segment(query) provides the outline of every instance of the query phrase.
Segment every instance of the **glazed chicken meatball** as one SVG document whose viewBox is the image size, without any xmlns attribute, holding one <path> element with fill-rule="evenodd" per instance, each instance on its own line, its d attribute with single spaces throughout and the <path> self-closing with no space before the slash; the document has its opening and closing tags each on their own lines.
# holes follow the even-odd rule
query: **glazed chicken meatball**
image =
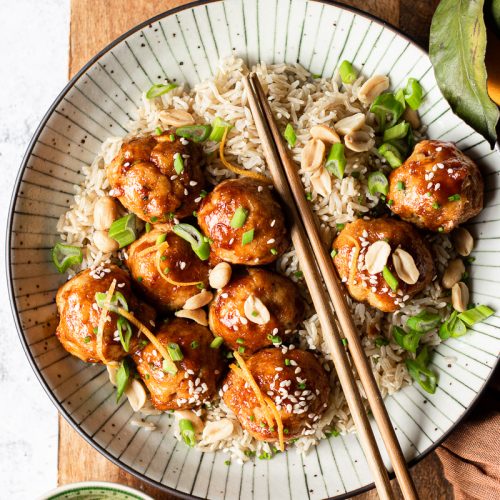
<svg viewBox="0 0 500 500">
<path fill-rule="evenodd" d="M 366 301 L 372 306 L 384 312 L 392 312 L 403 306 L 405 301 L 417 294 L 430 284 L 435 274 L 433 259 L 425 241 L 414 227 L 408 223 L 390 218 L 382 218 L 370 220 L 359 219 L 349 224 L 342 230 L 333 243 L 334 263 L 351 296 L 358 301 Z M 391 274 L 396 281 L 390 279 Z M 384 275 L 384 265 L 387 268 Z"/>
<path fill-rule="evenodd" d="M 240 178 L 222 182 L 203 200 L 198 213 L 198 223 L 205 235 L 213 241 L 211 245 L 212 251 L 223 260 L 236 264 L 255 265 L 263 265 L 274 261 L 285 251 L 289 244 L 282 208 L 273 196 L 269 187 L 258 181 L 248 178 Z"/>
<path fill-rule="evenodd" d="M 480 171 L 474 162 L 464 154 L 452 143 L 433 140 L 426 140 L 417 144 L 412 155 L 398 168 L 392 171 L 389 178 L 390 186 L 388 198 L 391 202 L 391 210 L 405 220 L 432 231 L 449 232 L 462 223 L 475 216 L 482 210 L 484 187 Z"/>
<path fill-rule="evenodd" d="M 223 338 L 226 344 L 233 350 L 239 350 L 244 355 L 248 355 L 262 348 L 285 339 L 303 318 L 304 305 L 296 285 L 289 279 L 276 273 L 262 269 L 250 268 L 232 279 L 228 285 L 218 291 L 210 306 L 209 313 L 209 325 L 214 334 Z"/>
<path fill-rule="evenodd" d="M 264 396 L 270 397 L 280 414 L 283 423 L 285 440 L 295 438 L 310 432 L 309 427 L 319 420 L 327 406 L 330 390 L 328 377 L 320 362 L 312 353 L 298 349 L 288 350 L 284 353 L 279 348 L 268 348 L 257 353 L 246 361 L 247 366 Z M 257 439 L 265 441 L 278 441 L 277 425 L 270 429 L 253 390 L 238 374 L 231 370 L 224 381 L 223 388 L 223 398 L 225 403 L 235 414 L 244 429 Z"/>
<path fill-rule="evenodd" d="M 194 252 L 189 243 L 174 233 L 170 228 L 154 229 L 131 244 L 127 251 L 126 265 L 129 269 L 137 288 L 145 298 L 161 312 L 175 311 L 182 308 L 186 300 L 200 292 L 196 284 L 186 286 L 173 284 L 160 275 L 157 264 L 159 264 L 165 276 L 175 282 L 184 283 L 200 283 L 207 288 L 209 266 L 208 261 L 201 260 Z M 165 237 L 165 244 L 160 248 L 157 242 Z"/>
<path fill-rule="evenodd" d="M 163 358 L 153 345 L 149 344 L 134 353 L 133 358 L 136 364 L 137 370 L 150 393 L 153 405 L 160 410 L 182 410 L 196 408 L 209 401 L 215 395 L 223 366 L 220 351 L 221 350 L 209 347 L 214 337 L 207 328 L 189 320 L 177 318 L 160 326 L 155 333 L 158 340 L 166 347 L 174 343 L 178 345 L 182 353 L 183 359 L 176 362 L 177 373 L 171 374 L 163 370 Z"/>
<path fill-rule="evenodd" d="M 97 350 L 97 330 L 102 310 L 97 307 L 95 295 L 99 292 L 107 293 L 113 281 L 116 280 L 116 292 L 120 292 L 126 300 L 129 310 L 133 312 L 141 322 L 148 324 L 155 319 L 155 313 L 152 308 L 138 301 L 132 293 L 129 275 L 121 269 L 111 265 L 109 273 L 105 273 L 102 278 L 96 279 L 90 269 L 81 272 L 61 286 L 56 295 L 56 302 L 60 319 L 56 334 L 65 349 L 85 362 L 102 363 L 100 362 L 118 361 L 128 354 L 124 349 L 116 333 L 118 316 L 109 310 L 108 315 L 110 321 L 106 322 L 103 330 L 102 353 L 102 358 Z M 133 351 L 137 344 L 136 329 L 132 327 L 133 333 L 130 343 L 129 352 Z"/>
<path fill-rule="evenodd" d="M 201 167 L 202 153 L 198 145 L 167 132 L 160 135 L 136 138 L 124 143 L 118 154 L 107 167 L 107 175 L 111 188 L 110 194 L 118 198 L 125 207 L 143 220 L 152 223 L 160 223 L 169 221 L 174 217 L 181 218 L 192 214 L 201 199 L 200 194 L 204 187 L 205 182 Z"/>
</svg>

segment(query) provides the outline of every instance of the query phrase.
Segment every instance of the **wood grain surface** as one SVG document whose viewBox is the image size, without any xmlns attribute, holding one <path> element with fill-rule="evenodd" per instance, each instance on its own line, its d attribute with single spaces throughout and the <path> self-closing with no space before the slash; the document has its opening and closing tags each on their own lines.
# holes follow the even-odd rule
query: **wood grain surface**
<svg viewBox="0 0 500 500">
<path fill-rule="evenodd" d="M 71 0 L 69 76 L 73 76 L 86 62 L 111 41 L 137 24 L 169 9 L 190 2 L 181 0 Z M 59 423 L 59 456 L 58 480 L 60 485 L 72 482 L 95 480 L 115 482 L 135 487 L 157 499 L 171 500 L 177 497 L 160 491 L 118 468 L 88 444 L 60 416 Z M 439 0 L 345 0 L 340 3 L 358 8 L 372 14 L 401 29 L 423 46 L 427 47 L 430 19 Z M 410 471 L 422 499 L 453 499 L 450 486 L 443 477 L 441 464 L 433 452 Z M 356 500 L 377 499 L 377 494 L 373 491 L 357 496 Z M 402 498 L 396 485 L 397 498 Z"/>
</svg>

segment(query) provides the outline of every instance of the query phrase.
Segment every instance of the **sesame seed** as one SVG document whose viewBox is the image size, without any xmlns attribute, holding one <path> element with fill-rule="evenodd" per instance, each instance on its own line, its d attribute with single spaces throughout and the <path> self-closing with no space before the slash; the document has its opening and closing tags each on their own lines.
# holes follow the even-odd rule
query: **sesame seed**
<svg viewBox="0 0 500 500">
<path fill-rule="evenodd" d="M 262 192 L 263 191 L 263 187 L 262 186 L 258 186 L 257 190 L 259 191 L 257 192 Z"/>
<path fill-rule="evenodd" d="M 274 227 L 274 226 L 276 222 L 276 221 L 277 220 L 273 219 L 270 224 L 270 227 Z"/>
<path fill-rule="evenodd" d="M 440 146 L 436 148 L 436 152 L 438 152 L 442 151 L 442 146 L 441 148 Z"/>
<path fill-rule="evenodd" d="M 189 185 L 193 187 L 197 185 L 199 183 L 197 182 L 192 180 L 192 181 L 189 182 Z"/>
<path fill-rule="evenodd" d="M 271 244 L 275 243 L 275 239 L 273 238 L 272 238 L 268 240 L 267 243 L 267 244 Z"/>
<path fill-rule="evenodd" d="M 187 196 L 188 196 L 189 193 L 187 189 L 184 189 L 184 195 Z"/>
</svg>

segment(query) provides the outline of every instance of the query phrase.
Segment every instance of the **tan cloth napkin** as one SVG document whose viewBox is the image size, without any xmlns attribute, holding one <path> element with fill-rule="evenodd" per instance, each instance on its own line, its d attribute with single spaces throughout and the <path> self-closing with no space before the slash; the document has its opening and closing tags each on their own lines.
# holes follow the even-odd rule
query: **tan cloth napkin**
<svg viewBox="0 0 500 500">
<path fill-rule="evenodd" d="M 500 373 L 498 369 L 493 380 L 469 416 L 436 451 L 443 465 L 445 475 L 448 481 L 453 485 L 455 500 L 500 500 Z"/>
</svg>

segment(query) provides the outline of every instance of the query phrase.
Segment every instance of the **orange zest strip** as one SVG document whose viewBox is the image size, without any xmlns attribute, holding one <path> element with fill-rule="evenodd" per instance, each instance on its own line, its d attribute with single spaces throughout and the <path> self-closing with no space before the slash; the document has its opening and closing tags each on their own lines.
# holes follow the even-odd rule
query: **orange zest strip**
<svg viewBox="0 0 500 500">
<path fill-rule="evenodd" d="M 285 451 L 284 436 L 284 428 L 281 416 L 274 403 L 271 398 L 265 396 L 264 398 L 277 424 L 278 431 L 279 445 L 280 451 Z"/>
<path fill-rule="evenodd" d="M 103 336 L 105 324 L 107 320 L 109 307 L 115 290 L 116 284 L 116 279 L 113 280 L 107 292 L 103 309 L 102 307 L 101 313 L 98 324 L 96 339 L 96 346 L 97 354 L 104 364 L 107 364 L 107 361 L 104 355 L 103 350 Z"/>
<path fill-rule="evenodd" d="M 252 178 L 269 184 L 272 183 L 272 180 L 266 176 L 262 174 L 244 169 L 236 166 L 227 161 L 225 157 L 224 152 L 228 131 L 228 128 L 226 128 L 219 147 L 220 159 L 224 166 L 236 174 Z"/>
<path fill-rule="evenodd" d="M 135 326 L 140 332 L 142 332 L 155 347 L 162 356 L 166 362 L 169 373 L 174 374 L 178 371 L 177 367 L 164 346 L 149 329 L 132 314 L 124 309 L 118 306 L 117 310 L 118 314 L 122 316 Z"/>
<path fill-rule="evenodd" d="M 269 426 L 272 427 L 273 425 L 272 413 L 270 411 L 262 393 L 252 374 L 251 373 L 242 357 L 238 352 L 234 351 L 233 354 L 240 367 L 240 371 L 239 372 L 232 368 L 235 365 L 231 365 L 231 369 L 240 376 L 243 375 L 243 379 L 248 382 L 254 393 L 261 407 L 265 417 Z"/>
<path fill-rule="evenodd" d="M 157 249 L 157 252 L 155 260 L 156 267 L 161 277 L 166 281 L 171 284 L 175 286 L 190 286 L 197 285 L 201 283 L 200 281 L 190 282 L 179 282 L 171 279 L 165 274 L 161 268 L 161 258 L 164 250 L 169 247 L 168 242 L 164 241 Z"/>
</svg>

